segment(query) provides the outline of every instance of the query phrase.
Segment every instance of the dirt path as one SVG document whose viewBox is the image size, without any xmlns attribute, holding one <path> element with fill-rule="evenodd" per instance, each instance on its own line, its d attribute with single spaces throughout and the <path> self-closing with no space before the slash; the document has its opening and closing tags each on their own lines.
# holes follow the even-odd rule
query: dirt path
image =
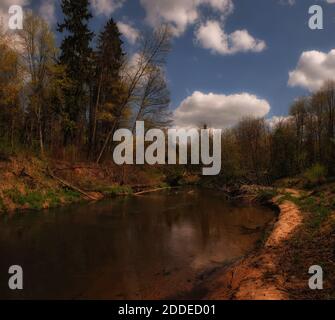
<svg viewBox="0 0 335 320">
<path fill-rule="evenodd" d="M 280 213 L 278 220 L 270 236 L 261 250 L 246 257 L 224 270 L 215 274 L 206 287 L 209 293 L 204 299 L 225 300 L 229 300 L 233 299 L 242 300 L 283 300 L 288 299 L 288 295 L 285 289 L 285 276 L 281 270 L 279 260 L 285 249 L 284 243 L 289 239 L 296 229 L 302 222 L 302 218 L 301 213 L 297 206 L 291 202 L 287 201 L 279 205 Z"/>
</svg>

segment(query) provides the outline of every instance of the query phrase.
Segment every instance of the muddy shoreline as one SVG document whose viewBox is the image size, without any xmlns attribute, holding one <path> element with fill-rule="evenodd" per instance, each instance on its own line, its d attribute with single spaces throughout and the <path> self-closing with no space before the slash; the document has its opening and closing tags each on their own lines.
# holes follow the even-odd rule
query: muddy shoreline
<svg viewBox="0 0 335 320">
<path fill-rule="evenodd" d="M 191 292 L 181 294 L 174 298 L 181 299 L 220 300 L 287 300 L 290 298 L 285 286 L 285 277 L 280 271 L 278 267 L 279 261 L 283 251 L 287 250 L 287 246 L 292 236 L 302 222 L 301 212 L 295 204 L 288 201 L 280 202 L 280 195 L 261 203 L 262 205 L 270 207 L 277 212 L 277 218 L 272 222 L 268 226 L 264 232 L 264 242 L 245 256 L 222 266 L 207 271 L 200 275 L 198 283 Z M 238 198 L 243 201 L 257 201 L 254 190 L 250 192 L 249 187 L 245 186 L 243 192 L 243 196 Z"/>
</svg>

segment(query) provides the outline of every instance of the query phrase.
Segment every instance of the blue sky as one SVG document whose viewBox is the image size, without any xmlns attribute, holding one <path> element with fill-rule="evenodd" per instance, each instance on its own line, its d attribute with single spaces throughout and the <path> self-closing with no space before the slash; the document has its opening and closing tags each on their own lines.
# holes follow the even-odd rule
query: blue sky
<svg viewBox="0 0 335 320">
<path fill-rule="evenodd" d="M 92 28 L 98 33 L 110 15 L 117 21 L 127 24 L 139 32 L 152 28 L 162 22 L 170 22 L 178 30 L 173 40 L 173 49 L 168 59 L 167 76 L 172 96 L 171 108 L 175 109 L 196 91 L 201 92 L 204 96 L 210 93 L 227 96 L 238 94 L 247 93 L 267 101 L 271 108 L 266 117 L 287 115 L 290 104 L 296 97 L 307 94 L 316 86 L 301 83 L 301 75 L 310 72 L 309 76 L 315 72 L 320 78 L 322 71 L 314 69 L 321 67 L 315 61 L 314 57 L 309 57 L 303 67 L 310 63 L 314 71 L 300 69 L 293 86 L 288 86 L 289 72 L 295 69 L 303 53 L 315 50 L 325 55 L 335 47 L 335 4 L 327 3 L 327 0 L 294 0 L 290 5 L 288 0 L 188 0 L 183 3 L 203 2 L 203 5 L 195 6 L 192 12 L 185 10 L 186 14 L 197 14 L 186 22 L 181 14 L 180 21 L 176 18 L 181 11 L 182 4 L 176 5 L 174 10 L 170 9 L 177 1 L 165 0 L 94 0 L 95 6 L 93 12 Z M 208 35 L 204 34 L 203 38 L 204 42 L 194 41 L 201 25 L 205 25 L 209 21 L 216 21 L 226 36 L 238 30 L 245 30 L 256 41 L 263 41 L 267 48 L 260 50 L 232 50 L 228 53 L 223 50 L 212 50 L 206 44 Z M 41 3 L 44 3 L 43 14 L 49 15 L 50 24 L 61 18 L 58 0 L 36 1 L 18 0 L 41 11 Z M 308 28 L 309 7 L 315 4 L 321 5 L 324 12 L 324 30 L 312 30 Z M 125 47 L 130 56 L 138 50 L 136 41 L 127 41 L 125 36 Z M 231 2 L 234 7 L 233 11 L 222 6 L 227 2 Z M 191 99 L 187 107 L 192 108 Z M 3 0 L 9 2 L 16 2 L 12 0 Z"/>
</svg>

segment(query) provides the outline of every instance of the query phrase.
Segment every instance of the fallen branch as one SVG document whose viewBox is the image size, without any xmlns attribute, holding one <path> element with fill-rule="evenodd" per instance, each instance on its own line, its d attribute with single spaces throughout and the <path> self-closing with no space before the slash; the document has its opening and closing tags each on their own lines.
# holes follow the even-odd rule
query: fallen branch
<svg viewBox="0 0 335 320">
<path fill-rule="evenodd" d="M 55 180 L 56 180 L 66 187 L 71 189 L 77 192 L 78 192 L 88 198 L 95 201 L 99 200 L 95 197 L 82 190 L 66 181 L 54 175 L 54 173 L 49 169 L 51 168 L 47 168 L 47 171 L 50 176 Z"/>
<path fill-rule="evenodd" d="M 156 192 L 165 190 L 176 189 L 181 187 L 165 187 L 163 188 L 159 188 L 148 190 L 143 191 L 132 194 L 135 196 L 138 196 L 144 194 Z"/>
<path fill-rule="evenodd" d="M 56 168 L 55 171 L 61 171 L 72 170 L 81 169 L 92 170 L 101 169 L 97 166 L 70 166 L 72 167 L 68 167 Z"/>
</svg>

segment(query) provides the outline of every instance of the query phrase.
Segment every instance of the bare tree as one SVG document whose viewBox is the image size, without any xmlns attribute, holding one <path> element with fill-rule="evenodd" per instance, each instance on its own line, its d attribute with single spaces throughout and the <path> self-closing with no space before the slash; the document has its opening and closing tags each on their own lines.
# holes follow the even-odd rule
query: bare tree
<svg viewBox="0 0 335 320">
<path fill-rule="evenodd" d="M 49 29 L 48 25 L 44 20 L 30 12 L 27 15 L 25 19 L 25 28 L 19 33 L 20 41 L 23 51 L 22 55 L 23 63 L 26 73 L 27 84 L 26 88 L 28 92 L 29 100 L 29 112 L 31 112 L 36 121 L 37 125 L 38 136 L 41 155 L 44 155 L 43 122 L 43 113 L 47 112 L 43 110 L 46 92 L 49 84 L 48 78 L 51 72 L 52 67 L 54 64 L 54 60 L 56 53 L 56 49 L 53 35 Z"/>
<path fill-rule="evenodd" d="M 152 36 L 145 37 L 142 41 L 141 49 L 133 66 L 129 68 L 125 68 L 123 72 L 123 81 L 125 90 L 125 94 L 121 102 L 116 111 L 115 119 L 106 137 L 105 141 L 97 158 L 96 162 L 99 163 L 121 118 L 124 110 L 131 103 L 135 96 L 136 90 L 141 83 L 146 77 L 149 67 L 153 65 L 162 66 L 165 62 L 167 54 L 170 50 L 171 44 L 171 32 L 169 27 L 166 25 L 154 32 Z"/>
<path fill-rule="evenodd" d="M 134 133 L 136 126 L 136 122 L 141 120 L 146 121 L 149 126 L 162 127 L 169 125 L 169 113 L 168 109 L 170 102 L 170 93 L 167 87 L 165 76 L 163 71 L 160 67 L 154 66 L 150 66 L 143 86 L 139 91 L 139 103 L 135 111 L 134 123 L 132 130 Z"/>
</svg>

